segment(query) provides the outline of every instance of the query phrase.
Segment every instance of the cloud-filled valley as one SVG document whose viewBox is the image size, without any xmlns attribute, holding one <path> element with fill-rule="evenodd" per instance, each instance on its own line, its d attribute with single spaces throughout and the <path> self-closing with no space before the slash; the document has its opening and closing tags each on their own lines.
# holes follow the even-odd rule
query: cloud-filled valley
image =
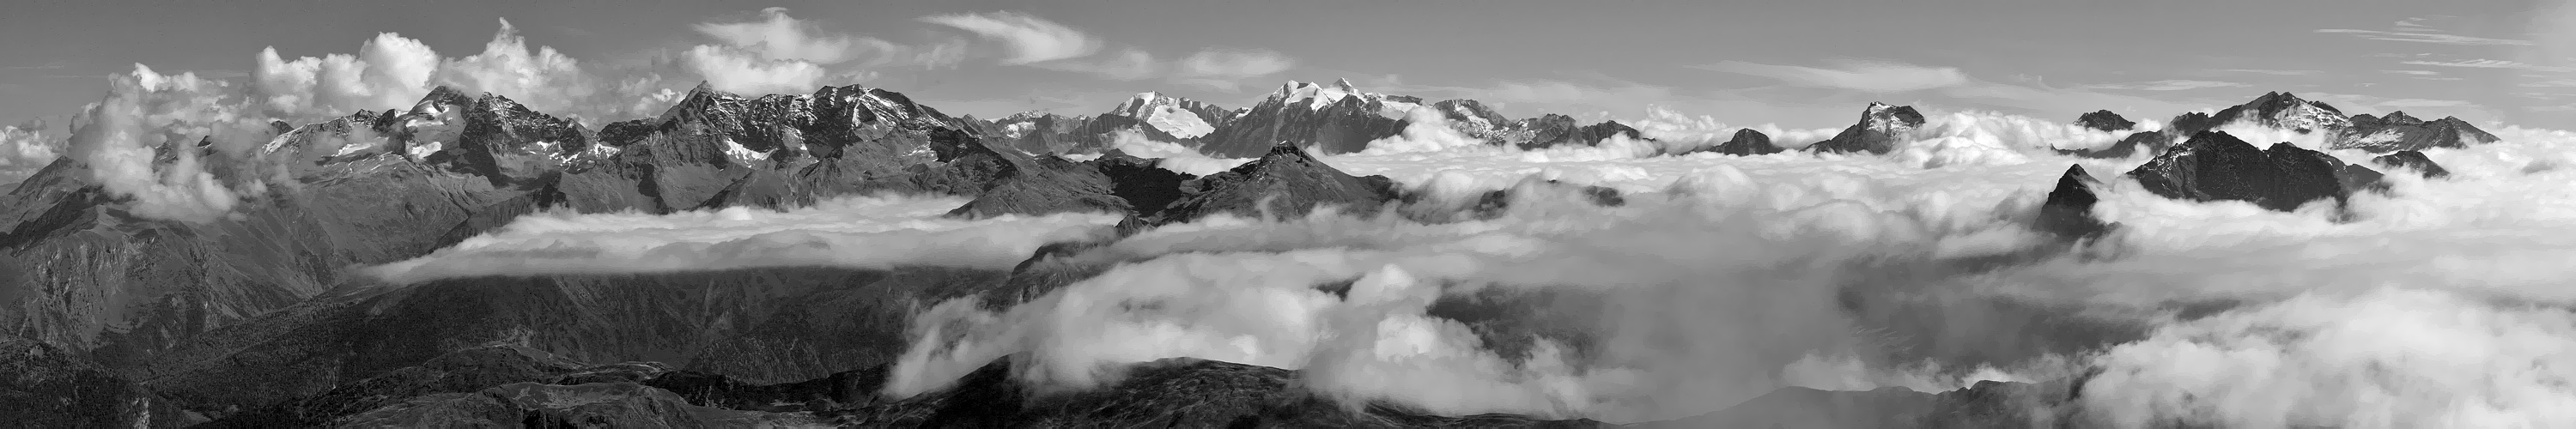
<svg viewBox="0 0 2576 429">
<path fill-rule="evenodd" d="M 983 118 L 945 113 L 922 93 L 864 83 L 869 69 L 987 63 L 1182 87 L 1261 91 L 1300 64 L 1278 51 L 1214 46 L 1172 55 L 1011 10 L 922 16 L 927 41 L 843 32 L 772 8 L 691 26 L 692 44 L 639 65 L 581 59 L 530 43 L 505 19 L 480 53 L 454 57 L 392 32 L 364 41 L 353 54 L 298 56 L 262 49 L 243 78 L 133 66 L 57 135 L 42 123 L 1 129 L 0 244 L 0 356 L 37 377 L 0 381 L 0 393 L 80 395 L 84 408 L 0 414 L 65 425 L 414 425 L 467 416 L 712 426 L 1439 425 L 1833 426 L 1823 415 L 1881 416 L 1904 427 L 2547 427 L 2576 423 L 2576 265 L 2576 131 L 2461 121 L 2450 105 L 2379 99 L 2423 112 L 2344 110 L 2288 92 L 2191 110 L 2024 113 L 1854 104 L 1849 128 L 1794 128 L 1647 105 L 1607 115 L 1508 117 L 1478 101 L 1386 93 L 1349 82 L 1287 82 L 1241 106 L 1147 92 L 1097 111 Z M 2048 87 L 1982 82 L 1956 69 L 1843 59 L 1827 68 L 1728 61 L 1698 68 L 1871 95 L 1935 91 L 1993 95 Z M 2167 80 L 2088 88 L 2127 91 L 2253 90 L 2227 81 Z M 2318 31 L 2443 45 L 2514 42 L 2428 32 Z M 616 409 L 530 400 L 576 390 Z"/>
</svg>

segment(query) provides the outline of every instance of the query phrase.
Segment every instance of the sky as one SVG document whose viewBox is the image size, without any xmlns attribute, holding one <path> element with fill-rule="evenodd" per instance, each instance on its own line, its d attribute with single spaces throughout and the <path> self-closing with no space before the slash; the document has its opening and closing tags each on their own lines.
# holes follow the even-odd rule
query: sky
<svg viewBox="0 0 2576 429">
<path fill-rule="evenodd" d="M 1028 110 L 1095 115 L 1137 92 L 1158 91 L 1233 107 L 1250 105 L 1283 82 L 1349 80 L 1365 91 L 1443 99 L 1478 98 L 1516 118 L 1551 113 L 1614 118 L 1638 117 L 1651 105 L 1739 124 L 1773 123 L 1796 128 L 1838 128 L 1872 100 L 1950 110 L 1989 110 L 2054 118 L 2105 108 L 2146 119 L 2240 103 L 2266 91 L 2292 91 L 2356 113 L 2408 113 L 2545 127 L 2576 116 L 2566 104 L 2576 88 L 2576 9 L 2557 1 L 2177 1 L 2143 2 L 1990 0 L 1900 2 L 1510 1 L 1138 1 L 1125 1 L 421 2 L 250 1 L 211 3 L 33 1 L 12 4 L 0 22 L 0 125 L 43 119 L 59 133 L 72 113 L 106 93 L 109 75 L 145 67 L 243 82 L 254 81 L 263 47 L 287 59 L 355 53 L 381 33 L 396 33 L 450 58 L 477 54 L 507 19 L 530 48 L 551 47 L 605 82 L 651 71 L 655 87 L 684 90 L 702 79 L 753 92 L 810 92 L 813 85 L 864 84 L 902 92 L 951 113 L 993 117 Z M 751 78 L 691 75 L 698 47 L 752 50 L 755 60 L 801 67 Z"/>
</svg>

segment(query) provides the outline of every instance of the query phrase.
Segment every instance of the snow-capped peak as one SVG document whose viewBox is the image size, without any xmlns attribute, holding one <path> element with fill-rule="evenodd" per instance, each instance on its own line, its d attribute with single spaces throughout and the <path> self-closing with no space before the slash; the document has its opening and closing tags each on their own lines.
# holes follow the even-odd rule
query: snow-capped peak
<svg viewBox="0 0 2576 429">
<path fill-rule="evenodd" d="M 1134 118 L 1170 135 L 1181 138 L 1195 138 L 1213 132 L 1213 126 L 1193 111 L 1191 107 L 1204 107 L 1191 100 L 1174 97 L 1167 97 L 1155 92 L 1140 93 L 1107 114 Z"/>
<path fill-rule="evenodd" d="M 1317 110 L 1352 96 L 1375 98 L 1376 94 L 1362 93 L 1345 79 L 1338 79 L 1333 86 L 1327 86 L 1290 80 L 1270 97 L 1285 103 L 1304 102 L 1309 109 Z"/>
</svg>

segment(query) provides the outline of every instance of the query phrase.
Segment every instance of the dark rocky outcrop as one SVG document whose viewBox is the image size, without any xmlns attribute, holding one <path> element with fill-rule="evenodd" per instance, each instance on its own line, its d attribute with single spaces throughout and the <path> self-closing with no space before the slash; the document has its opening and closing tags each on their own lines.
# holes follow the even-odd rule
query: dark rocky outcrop
<svg viewBox="0 0 2576 429">
<path fill-rule="evenodd" d="M 2143 131 L 2130 134 L 2121 140 L 2108 147 L 2096 149 L 2055 149 L 2056 154 L 2099 159 L 2121 159 L 2130 157 L 2142 151 L 2146 153 L 2160 153 L 2170 140 L 2166 133 L 2158 131 Z"/>
<path fill-rule="evenodd" d="M 2416 151 L 2439 148 L 2456 149 L 2499 141 L 2498 137 L 2455 117 L 2447 117 L 2430 121 L 2417 119 L 2401 111 L 2391 113 L 2385 118 L 2374 118 L 2367 115 L 2356 115 L 2351 120 L 2353 125 L 2336 135 L 2329 147 L 2335 149 L 2358 149 L 2376 153 L 2385 153 L 2401 151 Z"/>
<path fill-rule="evenodd" d="M 955 177 L 936 181 L 941 184 L 954 183 L 956 187 L 981 186 L 977 189 L 953 189 L 948 193 L 978 196 L 974 200 L 950 212 L 950 216 L 980 218 L 1012 214 L 1037 215 L 1064 212 L 1104 212 L 1126 214 L 1132 212 L 1130 203 L 1115 194 L 1115 186 L 1106 175 L 1089 165 L 1075 163 L 1056 156 L 1032 157 L 992 147 L 981 142 L 971 140 L 964 143 L 970 151 L 944 168 L 955 173 L 925 175 L 921 177 Z"/>
<path fill-rule="evenodd" d="M 2060 178 L 2041 206 L 2035 222 L 2036 229 L 2071 239 L 2095 238 L 2105 233 L 2111 228 L 2090 214 L 2099 199 L 2093 188 L 2102 184 L 2088 174 L 2081 165 L 2074 165 Z"/>
<path fill-rule="evenodd" d="M 1198 178 L 1188 174 L 1170 171 L 1157 166 L 1156 161 L 1120 154 L 1111 154 L 1085 163 L 1107 177 L 1112 186 L 1112 194 L 1128 202 L 1137 215 L 1149 215 L 1159 211 L 1186 196 L 1182 188 L 1184 184 Z"/>
<path fill-rule="evenodd" d="M 497 340 L 580 362 L 651 361 L 755 383 L 796 382 L 891 362 L 906 341 L 904 328 L 918 305 L 981 292 L 1008 275 L 1001 271 L 914 267 L 879 270 L 816 268 L 762 268 L 680 273 L 458 278 L 311 300 L 205 335 L 135 366 L 139 383 L 193 410 L 261 410 L 401 371 Z"/>
<path fill-rule="evenodd" d="M 1695 150 L 1686 153 L 1707 152 L 1738 156 L 1764 155 L 1783 152 L 1787 150 L 1773 144 L 1769 136 L 1761 132 L 1749 128 L 1737 130 L 1727 141 L 1720 144 Z"/>
<path fill-rule="evenodd" d="M 1188 194 L 1145 220 L 1153 224 L 1185 222 L 1220 213 L 1251 217 L 1294 218 L 1324 206 L 1339 206 L 1348 213 L 1368 214 L 1397 195 L 1392 181 L 1382 176 L 1351 176 L 1321 162 L 1289 142 L 1281 142 L 1260 158 L 1225 172 L 1202 177 L 1185 186 Z"/>
<path fill-rule="evenodd" d="M 2290 211 L 2305 203 L 2321 199 L 2334 199 L 2339 203 L 2354 191 L 2347 179 L 2358 180 L 2348 166 L 2329 155 L 2283 143 L 2262 150 L 2225 132 L 2203 132 L 2128 173 L 2149 191 L 2165 197 L 2198 201 L 2232 200 L 2250 202 L 2269 210 Z"/>
<path fill-rule="evenodd" d="M 1856 153 L 1883 154 L 1890 152 L 1911 132 L 1925 123 L 1924 117 L 1909 106 L 1897 106 L 1873 102 L 1863 113 L 1859 122 L 1845 129 L 1834 137 L 1806 147 L 1806 151 L 1828 153 Z"/>
<path fill-rule="evenodd" d="M 2446 178 L 2451 174 L 2444 168 L 2419 151 L 2411 150 L 2404 150 L 2373 158 L 2372 163 L 2394 169 L 2411 170 L 2426 178 L 2433 179 Z"/>
<path fill-rule="evenodd" d="M 201 421 L 178 407 L 106 368 L 70 352 L 37 341 L 0 334 L 0 375 L 0 407 L 0 420 L 16 427 L 178 427 Z"/>
<path fill-rule="evenodd" d="M 821 426 L 827 424 L 809 414 L 741 411 L 693 405 L 673 392 L 632 383 L 596 383 L 569 385 L 513 383 L 470 393 L 445 393 L 418 397 L 332 422 L 335 427 L 436 427 L 459 426 L 566 427 L 772 427 Z"/>
<path fill-rule="evenodd" d="M 2093 112 L 2083 114 L 2074 122 L 2076 126 L 2100 131 L 2111 132 L 2125 131 L 2135 128 L 2135 123 L 2113 112 L 2106 110 L 2098 110 Z"/>
</svg>

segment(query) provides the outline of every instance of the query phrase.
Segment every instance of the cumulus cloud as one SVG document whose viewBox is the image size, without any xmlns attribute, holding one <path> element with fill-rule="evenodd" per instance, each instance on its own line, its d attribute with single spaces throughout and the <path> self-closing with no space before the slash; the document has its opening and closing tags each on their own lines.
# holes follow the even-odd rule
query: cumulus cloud
<svg viewBox="0 0 2576 429">
<path fill-rule="evenodd" d="M 1438 152 L 1488 146 L 1485 141 L 1464 135 L 1452 127 L 1444 112 L 1434 106 L 1418 106 L 1408 111 L 1405 118 L 1406 126 L 1398 135 L 1386 137 L 1369 142 L 1362 154 L 1389 154 L 1419 152 Z"/>
<path fill-rule="evenodd" d="M 1709 65 L 1691 66 L 1700 69 L 1771 78 L 1795 85 L 1873 92 L 1904 92 L 1947 87 L 1964 84 L 1969 81 L 1966 75 L 1955 67 L 1931 67 L 1893 62 L 1858 60 L 1838 60 L 1830 67 L 1815 67 L 1762 64 L 1738 61 L 1728 61 Z"/>
<path fill-rule="evenodd" d="M 471 56 L 444 58 L 419 41 L 384 32 L 362 45 L 357 55 L 336 54 L 287 60 L 270 47 L 256 57 L 257 66 L 251 73 L 250 96 L 259 103 L 259 114 L 291 121 L 304 121 L 347 114 L 357 110 L 378 110 L 410 106 L 436 86 L 449 86 L 469 94 L 487 92 L 504 96 L 550 114 L 596 119 L 611 119 L 643 115 L 667 106 L 668 98 L 658 94 L 667 88 L 656 73 L 619 73 L 585 69 L 579 61 L 550 47 L 531 48 L 508 20 L 498 20 L 499 28 L 481 52 Z"/>
<path fill-rule="evenodd" d="M 222 218 L 240 201 L 237 191 L 204 169 L 205 155 L 220 155 L 224 149 L 238 150 L 245 145 L 266 140 L 269 132 L 265 122 L 243 112 L 242 91 L 222 81 L 200 78 L 190 73 L 164 76 L 140 64 L 130 73 L 111 76 L 109 94 L 77 117 L 67 154 L 87 168 L 90 180 L 114 194 L 131 199 L 128 207 L 133 214 L 150 219 L 201 222 Z M 198 148 L 198 141 L 214 141 L 219 152 L 209 153 Z"/>
<path fill-rule="evenodd" d="M 2543 427 L 2576 424 L 2576 413 L 2564 408 L 2576 404 L 2576 349 L 2565 348 L 2576 335 L 2576 314 L 2561 309 L 2491 302 L 2450 293 L 2404 289 L 2382 289 L 2351 296 L 2309 295 L 2161 328 L 2150 338 L 2110 349 L 2095 363 L 2105 371 L 2084 385 L 2083 402 L 2099 421 L 2118 427 L 2147 427 L 2180 422 L 2236 427 Z"/>
<path fill-rule="evenodd" d="M 822 64 L 837 63 L 851 59 L 853 46 L 864 46 L 847 36 L 829 36 L 812 34 L 819 32 L 812 25 L 789 16 L 785 7 L 772 7 L 761 10 L 762 20 L 730 23 L 710 22 L 692 25 L 696 31 L 734 46 L 748 49 L 770 60 L 799 60 Z M 892 43 L 879 40 L 867 41 L 883 49 Z"/>
<path fill-rule="evenodd" d="M 411 104 L 429 92 L 429 80 L 438 70 L 441 58 L 426 45 L 395 33 L 382 33 L 361 46 L 357 55 L 339 54 L 286 60 L 272 47 L 259 52 L 252 78 L 269 114 L 279 116 L 303 116 L 326 112 L 347 112 L 357 110 L 382 109 Z"/>
<path fill-rule="evenodd" d="M 1015 12 L 1002 12 L 935 15 L 919 18 L 923 22 L 947 26 L 974 33 L 986 39 L 1002 43 L 1012 52 L 1003 60 L 1004 64 L 1018 65 L 1088 56 L 1098 51 L 1102 46 L 1101 42 L 1076 29 L 1031 15 Z"/>
<path fill-rule="evenodd" d="M 0 127 L 0 183 L 11 183 L 18 182 L 54 161 L 62 151 L 62 141 L 43 135 L 47 124 L 39 120 L 15 126 Z"/>
<path fill-rule="evenodd" d="M 800 93 L 811 91 L 829 75 L 823 66 L 804 61 L 763 59 L 756 53 L 736 48 L 707 45 L 701 45 L 684 52 L 682 57 L 690 69 L 702 77 L 713 88 L 722 91 L 747 94 Z"/>
<path fill-rule="evenodd" d="M 1213 158 L 1189 147 L 1176 143 L 1153 140 L 1133 128 L 1123 128 L 1111 132 L 1112 139 L 1111 148 L 1132 156 L 1150 159 L 1158 159 L 1157 166 L 1166 170 L 1198 176 L 1210 175 L 1226 171 L 1253 160 L 1249 158 Z"/>
</svg>

